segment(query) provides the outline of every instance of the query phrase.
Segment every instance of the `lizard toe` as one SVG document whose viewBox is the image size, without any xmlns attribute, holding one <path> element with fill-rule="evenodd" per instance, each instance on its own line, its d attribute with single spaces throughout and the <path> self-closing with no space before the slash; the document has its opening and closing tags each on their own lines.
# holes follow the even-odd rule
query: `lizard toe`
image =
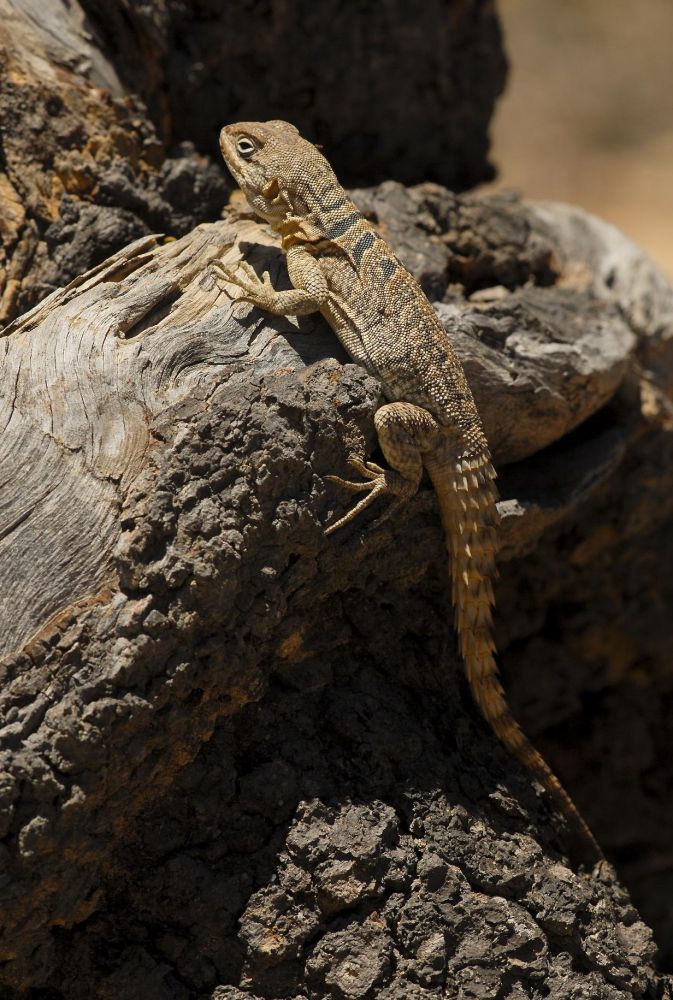
<svg viewBox="0 0 673 1000">
<path fill-rule="evenodd" d="M 388 494 L 396 498 L 387 510 L 375 521 L 373 526 L 382 523 L 416 492 L 416 485 L 394 471 L 382 469 L 373 463 L 365 463 L 358 459 L 353 459 L 348 462 L 366 477 L 365 481 L 350 481 L 329 474 L 326 479 L 352 492 L 366 492 L 364 496 L 342 517 L 326 529 L 326 534 L 330 534 L 353 520 L 379 497 Z"/>
<path fill-rule="evenodd" d="M 347 463 L 367 480 L 374 480 L 386 474 L 386 470 L 375 463 L 365 460 L 358 456 L 350 456 Z"/>
<path fill-rule="evenodd" d="M 357 492 L 372 490 L 372 481 L 355 481 L 347 480 L 335 475 L 325 475 L 325 480 L 329 481 L 343 488 L 352 492 Z"/>
</svg>

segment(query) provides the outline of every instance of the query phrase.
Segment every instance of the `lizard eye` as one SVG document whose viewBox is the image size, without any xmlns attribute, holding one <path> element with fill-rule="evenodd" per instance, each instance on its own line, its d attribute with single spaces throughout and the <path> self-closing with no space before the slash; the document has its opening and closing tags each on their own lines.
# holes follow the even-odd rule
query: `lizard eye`
<svg viewBox="0 0 673 1000">
<path fill-rule="evenodd" d="M 248 137 L 242 136 L 236 142 L 236 147 L 240 156 L 245 159 L 249 159 L 256 151 L 256 146 Z"/>
</svg>

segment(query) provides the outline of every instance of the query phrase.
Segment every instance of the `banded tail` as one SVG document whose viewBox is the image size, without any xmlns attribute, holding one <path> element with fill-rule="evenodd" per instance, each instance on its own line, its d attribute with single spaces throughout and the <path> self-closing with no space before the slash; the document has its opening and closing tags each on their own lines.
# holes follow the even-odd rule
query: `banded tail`
<svg viewBox="0 0 673 1000">
<path fill-rule="evenodd" d="M 452 596 L 459 647 L 468 681 L 474 698 L 482 714 L 506 749 L 531 773 L 550 794 L 569 821 L 583 844 L 595 859 L 602 859 L 603 855 L 593 835 L 559 780 L 527 738 L 509 709 L 494 656 L 495 648 L 492 633 L 493 580 L 496 572 L 495 559 L 497 548 L 496 530 L 499 518 L 496 506 L 495 474 L 488 450 L 477 457 L 445 458 L 425 462 L 439 500 L 451 562 Z"/>
</svg>

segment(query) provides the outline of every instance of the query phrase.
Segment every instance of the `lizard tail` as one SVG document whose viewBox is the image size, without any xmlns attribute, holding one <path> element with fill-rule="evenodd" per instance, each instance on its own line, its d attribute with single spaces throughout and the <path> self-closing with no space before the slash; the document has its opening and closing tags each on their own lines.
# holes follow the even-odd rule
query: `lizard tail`
<svg viewBox="0 0 673 1000">
<path fill-rule="evenodd" d="M 451 560 L 452 596 L 459 647 L 468 681 L 474 698 L 482 714 L 504 746 L 539 782 L 551 795 L 593 858 L 602 859 L 603 855 L 593 835 L 559 780 L 526 737 L 509 709 L 499 677 L 492 634 L 493 580 L 496 574 L 497 528 L 499 517 L 496 505 L 495 472 L 486 449 L 479 457 L 442 458 L 426 465 L 439 500 Z"/>
</svg>

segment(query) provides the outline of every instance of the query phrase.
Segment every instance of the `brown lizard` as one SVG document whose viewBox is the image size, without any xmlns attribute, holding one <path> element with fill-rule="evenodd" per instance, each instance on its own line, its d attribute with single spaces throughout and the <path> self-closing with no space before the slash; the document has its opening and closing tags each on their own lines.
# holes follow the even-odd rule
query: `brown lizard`
<svg viewBox="0 0 673 1000">
<path fill-rule="evenodd" d="M 215 264 L 216 274 L 237 286 L 239 297 L 275 315 L 304 315 L 320 310 L 352 359 L 379 379 L 387 402 L 374 415 L 378 440 L 390 469 L 357 458 L 349 461 L 363 478 L 362 483 L 328 477 L 348 490 L 366 493 L 328 532 L 343 526 L 384 493 L 396 497 L 384 517 L 417 492 L 425 467 L 437 494 L 450 557 L 455 625 L 467 677 L 478 707 L 504 745 L 553 796 L 593 859 L 603 858 L 596 841 L 554 773 L 530 743 L 509 710 L 497 670 L 492 635 L 493 587 L 498 520 L 494 471 L 482 425 L 462 367 L 435 312 L 419 285 L 349 198 L 324 156 L 287 121 L 233 123 L 222 130 L 219 143 L 226 163 L 254 211 L 280 235 L 292 288 L 276 292 L 266 271 L 261 280 L 245 260 L 230 268 Z"/>
</svg>

